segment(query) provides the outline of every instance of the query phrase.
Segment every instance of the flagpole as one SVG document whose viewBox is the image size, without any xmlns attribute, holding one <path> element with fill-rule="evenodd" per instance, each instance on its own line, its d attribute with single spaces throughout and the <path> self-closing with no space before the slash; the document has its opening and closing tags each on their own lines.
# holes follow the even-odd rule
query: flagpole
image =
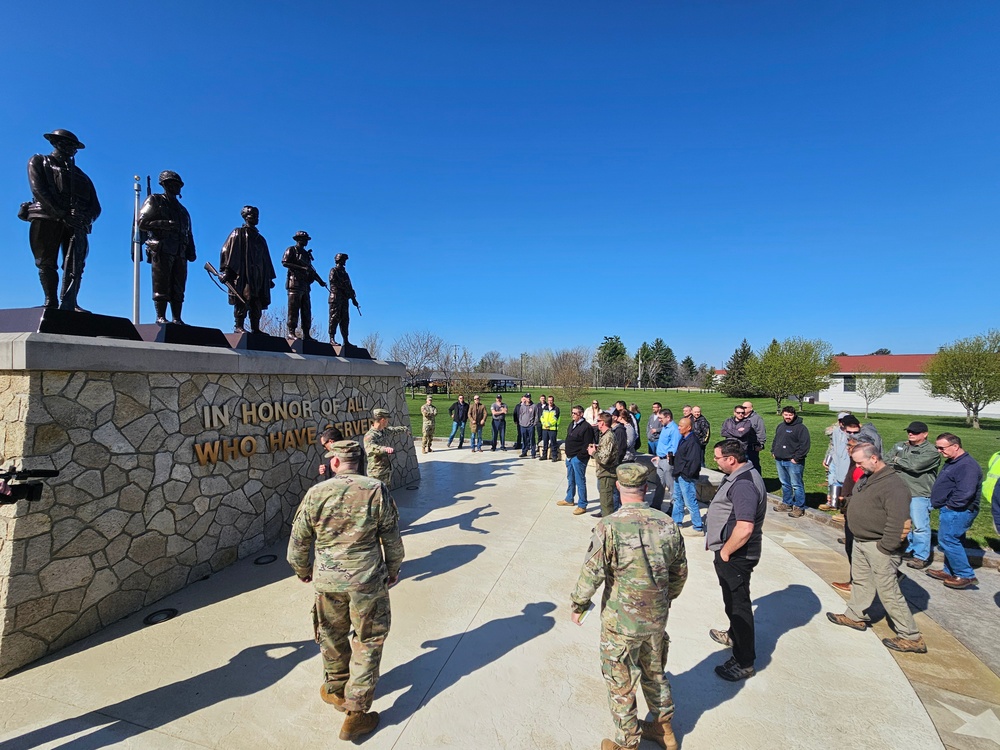
<svg viewBox="0 0 1000 750">
<path fill-rule="evenodd" d="M 132 247 L 133 269 L 133 324 L 138 325 L 140 321 L 140 279 L 141 257 L 142 248 L 139 228 L 140 200 L 140 175 L 134 175 L 134 214 Z"/>
</svg>

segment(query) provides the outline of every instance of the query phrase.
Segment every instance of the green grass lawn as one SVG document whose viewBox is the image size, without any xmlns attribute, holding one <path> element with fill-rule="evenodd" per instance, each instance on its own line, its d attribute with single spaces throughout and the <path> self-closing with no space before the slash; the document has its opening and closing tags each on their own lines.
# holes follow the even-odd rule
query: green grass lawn
<svg viewBox="0 0 1000 750">
<path fill-rule="evenodd" d="M 872 413 L 868 419 L 857 415 L 862 424 L 870 420 L 882 436 L 885 451 L 895 443 L 906 439 L 905 427 L 915 418 L 928 424 L 931 439 L 941 432 L 952 432 L 962 439 L 964 447 L 984 468 L 990 456 L 1000 448 L 1000 420 L 983 420 L 981 430 L 966 428 L 964 418 Z M 605 407 L 618 399 L 637 404 L 644 424 L 654 401 L 659 401 L 679 418 L 684 404 L 699 405 L 712 427 L 711 445 L 717 440 L 722 423 L 732 415 L 733 406 L 740 401 L 714 392 L 675 390 L 646 391 L 600 389 L 583 394 L 579 402 L 585 407 L 595 398 Z M 821 463 L 829 442 L 824 430 L 835 422 L 836 415 L 824 405 L 807 405 L 800 414 L 811 435 L 812 447 L 805 466 L 804 479 L 808 505 L 814 508 L 826 500 L 826 473 Z M 972 544 L 1000 551 L 1000 538 L 994 530 L 988 502 L 984 503 L 967 536 Z M 447 408 L 458 397 L 436 393 L 434 403 L 438 410 L 435 436 L 447 437 L 452 427 Z M 768 448 L 780 417 L 776 414 L 774 400 L 754 399 L 755 410 L 763 417 L 768 431 Z M 768 452 L 761 456 L 763 474 L 769 490 L 781 493 L 775 463 Z M 425 394 L 418 393 L 414 399 L 407 395 L 413 433 L 420 439 L 422 419 L 419 411 L 425 400 Z M 563 403 L 557 398 L 556 403 L 563 412 L 559 436 L 564 436 L 569 404 Z M 519 403 L 521 391 L 503 394 L 510 411 Z M 507 442 L 512 444 L 517 432 L 508 416 Z M 483 393 L 483 401 L 489 409 L 497 394 Z M 545 389 L 528 388 L 535 400 Z M 488 419 L 483 438 L 489 440 L 491 431 Z M 937 529 L 937 511 L 932 513 L 932 528 Z M 643 434 L 643 452 L 647 448 Z"/>
</svg>

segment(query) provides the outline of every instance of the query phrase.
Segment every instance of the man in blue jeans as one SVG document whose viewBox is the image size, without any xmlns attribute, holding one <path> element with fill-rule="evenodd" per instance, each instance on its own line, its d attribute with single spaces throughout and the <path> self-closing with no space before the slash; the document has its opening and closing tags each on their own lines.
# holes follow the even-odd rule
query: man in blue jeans
<svg viewBox="0 0 1000 750">
<path fill-rule="evenodd" d="M 897 443 L 886 458 L 887 464 L 895 470 L 906 483 L 911 494 L 910 512 L 911 528 L 908 537 L 907 553 L 912 554 L 912 559 L 907 562 L 907 566 L 914 569 L 926 569 L 932 562 L 930 515 L 931 505 L 930 494 L 937 476 L 940 457 L 933 444 L 928 441 L 928 427 L 924 422 L 914 421 L 906 428 L 908 440 Z"/>
<path fill-rule="evenodd" d="M 447 443 L 447 447 L 451 447 L 453 441 L 457 432 L 459 435 L 459 450 L 463 447 L 466 425 L 468 420 L 469 406 L 464 399 L 464 395 L 459 395 L 458 400 L 449 407 L 449 413 L 453 420 L 453 426 Z"/>
<path fill-rule="evenodd" d="M 949 588 L 962 589 L 978 584 L 962 542 L 962 537 L 970 527 L 978 514 L 983 475 L 981 467 L 962 447 L 961 439 L 952 433 L 941 433 L 935 441 L 935 449 L 944 456 L 945 460 L 931 491 L 931 505 L 940 510 L 938 536 L 938 544 L 945 556 L 943 570 L 928 570 L 927 575 L 941 581 Z"/>
<path fill-rule="evenodd" d="M 573 513 L 577 515 L 583 515 L 587 508 L 586 468 L 590 458 L 587 446 L 595 441 L 593 429 L 583 417 L 583 407 L 578 405 L 571 408 L 571 422 L 568 428 L 564 445 L 567 473 L 567 493 L 565 499 L 555 503 L 563 507 L 574 507 L 574 490 L 577 498 L 577 503 Z"/>
<path fill-rule="evenodd" d="M 772 455 L 776 462 L 778 475 L 782 488 L 782 502 L 773 508 L 779 512 L 786 512 L 791 518 L 798 518 L 804 515 L 805 503 L 805 493 L 803 481 L 804 462 L 810 449 L 810 434 L 793 407 L 787 406 L 782 409 L 783 423 L 777 427 L 772 444 Z"/>
<path fill-rule="evenodd" d="M 674 502 L 672 517 L 675 523 L 680 527 L 686 506 L 691 516 L 691 527 L 682 529 L 682 535 L 705 537 L 704 526 L 697 497 L 697 483 L 700 476 L 702 456 L 702 447 L 691 427 L 691 418 L 685 416 L 677 424 L 681 438 L 677 448 L 672 469 L 677 497 Z"/>
</svg>

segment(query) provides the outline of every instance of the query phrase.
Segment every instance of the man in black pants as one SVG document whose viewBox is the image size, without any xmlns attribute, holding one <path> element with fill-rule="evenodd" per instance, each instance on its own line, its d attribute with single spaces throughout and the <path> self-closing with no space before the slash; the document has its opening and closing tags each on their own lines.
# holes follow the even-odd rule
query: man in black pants
<svg viewBox="0 0 1000 750">
<path fill-rule="evenodd" d="M 739 440 L 729 439 L 715 443 L 714 459 L 726 477 L 709 506 L 707 518 L 707 548 L 715 553 L 714 564 L 722 591 L 725 609 L 729 622 L 728 630 L 710 629 L 710 637 L 716 642 L 733 649 L 733 657 L 714 669 L 722 679 L 735 682 L 752 676 L 755 672 L 755 634 L 750 592 L 750 578 L 761 554 L 762 526 L 766 514 L 767 496 L 765 485 L 760 475 L 748 461 L 744 447 Z"/>
</svg>

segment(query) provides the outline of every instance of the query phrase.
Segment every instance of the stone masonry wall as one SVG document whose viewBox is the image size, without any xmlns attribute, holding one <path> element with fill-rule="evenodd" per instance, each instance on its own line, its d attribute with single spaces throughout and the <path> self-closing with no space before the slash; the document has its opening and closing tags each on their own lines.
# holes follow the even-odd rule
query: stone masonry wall
<svg viewBox="0 0 1000 750">
<path fill-rule="evenodd" d="M 401 378 L 327 375 L 28 371 L 0 373 L 0 458 L 27 468 L 58 468 L 60 475 L 48 481 L 40 502 L 0 506 L 0 675 L 87 635 L 280 539 L 288 530 L 295 508 L 315 478 L 321 455 L 312 437 L 331 423 L 348 422 L 347 429 L 364 430 L 372 407 L 385 406 L 394 414 L 390 424 L 409 424 Z M 245 405 L 300 403 L 299 417 L 246 423 L 242 418 Z M 412 440 L 396 440 L 394 486 L 419 480 Z M 210 446 L 217 440 L 229 447 L 200 463 L 194 445 Z M 250 446 L 253 437 L 256 451 L 247 457 L 238 452 Z M 310 416 L 300 415 L 306 401 L 312 406 Z"/>
</svg>

